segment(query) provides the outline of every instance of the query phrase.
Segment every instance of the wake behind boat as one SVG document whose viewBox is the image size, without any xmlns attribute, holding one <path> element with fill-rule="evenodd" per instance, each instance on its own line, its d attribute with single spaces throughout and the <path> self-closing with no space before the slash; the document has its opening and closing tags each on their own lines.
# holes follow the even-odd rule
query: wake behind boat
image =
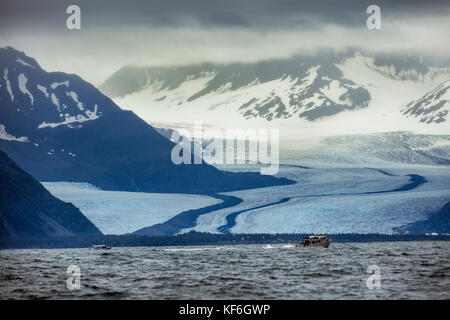
<svg viewBox="0 0 450 320">
<path fill-rule="evenodd" d="M 296 247 L 312 247 L 321 246 L 325 248 L 328 248 L 331 243 L 331 240 L 326 238 L 326 235 L 320 233 L 316 235 L 312 235 L 303 239 L 303 243 L 300 243 L 296 244 Z"/>
</svg>

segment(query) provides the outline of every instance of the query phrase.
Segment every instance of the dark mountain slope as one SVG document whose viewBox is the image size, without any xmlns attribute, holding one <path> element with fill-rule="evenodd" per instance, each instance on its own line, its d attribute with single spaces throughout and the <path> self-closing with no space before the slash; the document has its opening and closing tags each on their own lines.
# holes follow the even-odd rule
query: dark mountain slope
<svg viewBox="0 0 450 320">
<path fill-rule="evenodd" d="M 100 235 L 102 234 L 76 207 L 69 203 L 64 202 L 54 197 L 36 180 L 20 168 L 4 153 L 0 151 L 0 238 L 11 237 L 59 236 L 76 235 Z"/>
<path fill-rule="evenodd" d="M 24 169 L 40 181 L 69 181 L 88 182 L 103 189 L 116 190 L 155 192 L 208 193 L 291 183 L 293 181 L 267 176 L 262 176 L 258 173 L 234 173 L 221 171 L 206 163 L 193 165 L 173 165 L 170 156 L 174 143 L 162 136 L 151 126 L 132 113 L 121 109 L 94 87 L 77 76 L 56 72 L 49 73 L 41 69 L 35 60 L 12 48 L 0 48 L 0 101 L 0 149 L 5 152 Z"/>
</svg>

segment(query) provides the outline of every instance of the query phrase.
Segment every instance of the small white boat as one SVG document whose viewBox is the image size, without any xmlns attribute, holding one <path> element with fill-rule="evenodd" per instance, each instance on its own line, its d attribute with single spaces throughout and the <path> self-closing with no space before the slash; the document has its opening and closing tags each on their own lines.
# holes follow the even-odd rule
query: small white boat
<svg viewBox="0 0 450 320">
<path fill-rule="evenodd" d="M 111 249 L 111 247 L 104 245 L 94 245 L 93 244 L 92 249 L 97 250 L 107 250 Z"/>
</svg>

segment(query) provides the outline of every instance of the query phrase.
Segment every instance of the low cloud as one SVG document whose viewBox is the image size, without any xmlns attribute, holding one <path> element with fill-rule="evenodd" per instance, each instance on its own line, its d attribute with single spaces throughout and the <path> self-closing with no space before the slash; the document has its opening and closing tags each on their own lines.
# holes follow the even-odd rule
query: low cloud
<svg viewBox="0 0 450 320">
<path fill-rule="evenodd" d="M 311 53 L 320 48 L 329 47 L 339 51 L 351 47 L 358 47 L 368 51 L 388 53 L 409 53 L 447 58 L 450 47 L 449 11 L 447 7 L 428 11 L 420 15 L 407 14 L 412 11 L 397 10 L 398 14 L 382 14 L 382 30 L 367 30 L 365 23 L 367 13 L 353 10 L 326 15 L 314 6 L 309 6 L 310 14 L 293 5 L 299 13 L 288 10 L 290 1 L 281 1 L 276 8 L 271 1 L 261 1 L 263 8 L 273 8 L 273 20 L 279 19 L 280 23 L 274 23 L 269 12 L 261 12 L 262 8 L 254 8 L 253 17 L 249 8 L 238 13 L 227 7 L 216 9 L 209 7 L 196 11 L 191 9 L 186 15 L 179 8 L 169 12 L 165 6 L 159 17 L 168 17 L 160 23 L 144 23 L 143 19 L 138 19 L 139 23 L 116 24 L 105 17 L 99 17 L 99 21 L 110 21 L 96 24 L 88 23 L 85 16 L 80 30 L 68 31 L 65 27 L 64 16 L 48 25 L 36 26 L 32 23 L 17 25 L 11 23 L 0 31 L 0 46 L 11 45 L 34 57 L 46 70 L 76 73 L 95 84 L 99 84 L 123 65 L 179 65 L 212 62 L 216 63 L 249 62 L 278 58 L 285 58 L 298 53 Z M 349 22 L 341 21 L 344 16 L 349 16 Z M 328 12 L 334 10 L 330 3 Z"/>
</svg>

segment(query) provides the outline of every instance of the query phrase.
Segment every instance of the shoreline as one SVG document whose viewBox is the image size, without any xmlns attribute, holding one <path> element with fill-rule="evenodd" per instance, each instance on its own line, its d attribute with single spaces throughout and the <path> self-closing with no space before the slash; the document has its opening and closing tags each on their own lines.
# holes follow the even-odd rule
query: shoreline
<svg viewBox="0 0 450 320">
<path fill-rule="evenodd" d="M 9 249 L 55 249 L 78 248 L 89 248 L 96 244 L 106 244 L 113 247 L 151 247 L 174 246 L 195 246 L 218 245 L 261 244 L 294 244 L 302 241 L 303 237 L 309 236 L 311 234 L 217 234 L 193 232 L 183 234 L 174 236 L 150 236 L 128 235 L 81 236 L 50 237 L 44 238 L 26 238 L 18 239 L 14 238 L 0 239 L 0 250 Z M 328 234 L 327 237 L 331 239 L 333 243 L 340 243 L 387 242 L 432 241 L 450 241 L 450 234 L 437 235 L 413 234 L 404 235 L 400 234 Z"/>
</svg>

